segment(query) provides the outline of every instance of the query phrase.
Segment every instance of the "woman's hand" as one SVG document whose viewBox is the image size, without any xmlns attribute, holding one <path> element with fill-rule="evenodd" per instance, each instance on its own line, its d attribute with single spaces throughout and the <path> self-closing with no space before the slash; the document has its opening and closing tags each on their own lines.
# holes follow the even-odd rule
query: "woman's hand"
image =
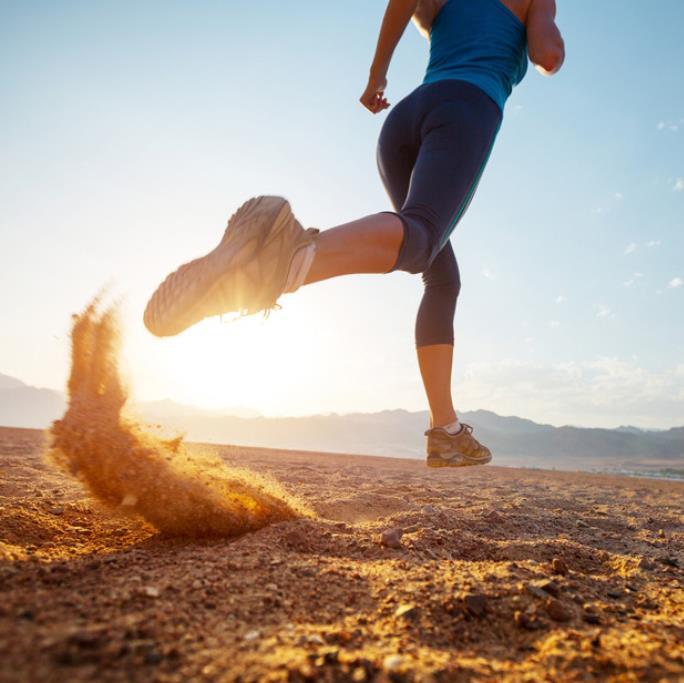
<svg viewBox="0 0 684 683">
<path fill-rule="evenodd" d="M 385 76 L 375 76 L 371 75 L 365 90 L 360 98 L 361 104 L 367 108 L 371 113 L 376 114 L 383 110 L 388 108 L 390 104 L 384 96 L 384 92 L 387 86 L 387 80 Z"/>
</svg>

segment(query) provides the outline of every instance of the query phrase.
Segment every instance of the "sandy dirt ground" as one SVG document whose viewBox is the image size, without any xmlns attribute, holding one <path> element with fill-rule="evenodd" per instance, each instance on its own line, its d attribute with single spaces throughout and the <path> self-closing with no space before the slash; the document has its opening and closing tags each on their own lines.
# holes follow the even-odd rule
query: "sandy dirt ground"
<svg viewBox="0 0 684 683">
<path fill-rule="evenodd" d="M 684 679 L 684 483 L 488 467 L 457 470 L 427 470 L 420 461 L 211 446 L 227 462 L 268 474 L 313 507 L 318 517 L 282 522 L 236 539 L 184 540 L 165 538 L 135 518 L 115 517 L 88 497 L 81 486 L 43 462 L 44 435 L 32 430 L 0 429 L 0 681 L 159 681 L 675 681 Z"/>
</svg>

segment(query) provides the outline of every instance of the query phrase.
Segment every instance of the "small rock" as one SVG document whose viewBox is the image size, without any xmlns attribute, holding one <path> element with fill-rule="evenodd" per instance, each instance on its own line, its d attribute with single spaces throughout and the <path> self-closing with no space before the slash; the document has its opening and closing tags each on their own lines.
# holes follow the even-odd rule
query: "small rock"
<svg viewBox="0 0 684 683">
<path fill-rule="evenodd" d="M 560 601 L 554 598 L 549 598 L 546 602 L 545 606 L 547 612 L 552 619 L 559 622 L 565 622 L 571 620 L 572 616 L 572 612 Z"/>
<path fill-rule="evenodd" d="M 400 528 L 393 528 L 383 531 L 381 537 L 381 544 L 386 547 L 398 549 L 402 547 L 401 540 L 404 531 Z"/>
<path fill-rule="evenodd" d="M 421 512 L 422 514 L 429 515 L 434 515 L 438 512 L 436 508 L 432 505 L 431 504 L 427 504 L 423 506 L 422 505 Z"/>
<path fill-rule="evenodd" d="M 577 527 L 582 528 L 590 528 L 590 525 L 582 520 L 581 519 L 577 519 L 575 523 Z"/>
<path fill-rule="evenodd" d="M 545 599 L 549 597 L 549 594 L 545 591 L 539 586 L 531 583 L 525 584 L 525 589 L 532 595 L 536 597 L 541 599 Z"/>
<path fill-rule="evenodd" d="M 656 567 L 655 563 L 646 557 L 641 557 L 638 564 L 639 568 L 648 571 L 655 569 Z"/>
<path fill-rule="evenodd" d="M 53 507 L 49 509 L 49 513 L 55 516 L 59 516 L 63 515 L 64 511 L 64 507 Z"/>
<path fill-rule="evenodd" d="M 419 609 L 415 605 L 409 604 L 401 604 L 395 612 L 395 616 L 401 618 L 411 620 L 416 619 L 419 613 Z"/>
<path fill-rule="evenodd" d="M 560 575 L 567 575 L 569 572 L 567 565 L 563 559 L 559 558 L 553 558 L 551 563 L 553 572 Z"/>
<path fill-rule="evenodd" d="M 553 581 L 547 581 L 539 585 L 541 589 L 553 597 L 559 597 L 560 593 L 560 587 Z"/>
<path fill-rule="evenodd" d="M 322 637 L 318 634 L 312 634 L 307 637 L 307 641 L 309 644 L 318 645 L 323 645 L 326 643 L 325 642 Z"/>
<path fill-rule="evenodd" d="M 599 615 L 594 612 L 589 611 L 585 611 L 583 614 L 584 621 L 590 624 L 597 625 L 601 623 Z"/>
<path fill-rule="evenodd" d="M 611 589 L 607 591 L 607 595 L 609 598 L 616 599 L 622 598 L 624 595 L 622 591 L 614 589 Z"/>
<path fill-rule="evenodd" d="M 679 565 L 677 558 L 670 556 L 667 556 L 659 558 L 659 562 L 667 566 L 674 567 L 678 567 Z"/>
<path fill-rule="evenodd" d="M 471 615 L 479 618 L 483 617 L 487 610 L 487 599 L 485 595 L 481 594 L 469 594 L 464 597 L 463 601 L 466 611 Z"/>
<path fill-rule="evenodd" d="M 202 588 L 202 581 L 198 579 L 195 579 L 192 584 L 192 589 L 194 590 L 198 590 Z"/>
<path fill-rule="evenodd" d="M 666 535 L 664 529 L 663 530 L 662 528 L 658 530 L 658 536 L 662 538 L 664 538 Z"/>
<path fill-rule="evenodd" d="M 487 521 L 494 524 L 498 524 L 504 522 L 504 517 L 496 511 L 492 510 L 492 511 L 488 512 L 484 517 Z"/>
<path fill-rule="evenodd" d="M 261 634 L 259 630 L 249 630 L 244 636 L 244 640 L 248 642 L 252 642 L 260 638 Z"/>
<path fill-rule="evenodd" d="M 389 672 L 393 672 L 398 670 L 402 663 L 403 659 L 400 655 L 396 654 L 385 656 L 383 663 L 383 669 Z"/>
<path fill-rule="evenodd" d="M 153 649 L 145 653 L 144 658 L 145 663 L 149 665 L 157 665 L 161 663 L 164 659 L 163 654 L 158 651 Z"/>
<path fill-rule="evenodd" d="M 272 591 L 278 591 L 279 589 L 278 585 L 274 583 L 268 583 L 264 586 L 267 590 Z"/>
<path fill-rule="evenodd" d="M 352 675 L 352 681 L 357 683 L 361 683 L 367 681 L 368 679 L 367 673 L 364 667 L 358 666 L 353 670 Z"/>
<path fill-rule="evenodd" d="M 160 592 L 158 588 L 154 586 L 146 586 L 143 591 L 146 596 L 152 598 L 156 598 L 160 596 Z"/>
<path fill-rule="evenodd" d="M 539 627 L 538 623 L 532 618 L 528 615 L 521 611 L 517 610 L 514 613 L 514 621 L 518 627 L 523 628 L 527 630 L 535 630 Z"/>
</svg>

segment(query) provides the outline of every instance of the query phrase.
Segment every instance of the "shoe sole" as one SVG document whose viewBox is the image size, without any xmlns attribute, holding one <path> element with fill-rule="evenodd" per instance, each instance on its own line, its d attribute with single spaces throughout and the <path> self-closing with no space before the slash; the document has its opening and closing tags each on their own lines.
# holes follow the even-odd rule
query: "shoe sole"
<svg viewBox="0 0 684 683">
<path fill-rule="evenodd" d="M 254 258 L 260 245 L 272 233 L 280 229 L 292 215 L 290 204 L 284 198 L 258 197 L 249 200 L 242 205 L 239 220 L 249 220 L 249 216 L 265 202 L 276 202 L 281 204 L 268 230 L 262 236 L 255 236 L 254 231 L 230 229 L 216 248 L 204 256 L 182 265 L 165 279 L 152 296 L 143 315 L 145 325 L 152 334 L 159 337 L 175 336 L 206 317 L 203 312 L 207 303 L 216 293 L 230 273 L 231 269 L 244 266 Z M 255 247 L 250 251 L 245 249 L 251 239 Z"/>
<path fill-rule="evenodd" d="M 439 456 L 428 456 L 427 461 L 427 466 L 433 468 L 438 468 L 449 467 L 453 468 L 458 467 L 464 467 L 485 465 L 491 461 L 492 457 L 490 456 L 480 459 L 475 460 L 467 457 L 468 456 L 461 456 L 461 460 L 457 462 L 453 460 L 448 460 Z"/>
</svg>

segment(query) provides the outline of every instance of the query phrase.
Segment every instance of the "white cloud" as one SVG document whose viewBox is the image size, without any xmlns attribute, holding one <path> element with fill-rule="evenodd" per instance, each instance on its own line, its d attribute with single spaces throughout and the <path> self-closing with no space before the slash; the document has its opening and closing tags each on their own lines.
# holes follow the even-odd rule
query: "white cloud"
<svg viewBox="0 0 684 683">
<path fill-rule="evenodd" d="M 496 279 L 496 275 L 492 270 L 487 267 L 486 267 L 482 270 L 482 274 L 485 278 L 490 279 Z"/>
<path fill-rule="evenodd" d="M 651 240 L 645 244 L 647 247 L 652 248 L 660 246 L 662 244 L 660 240 Z"/>
<path fill-rule="evenodd" d="M 614 195 L 615 200 L 620 201 L 622 201 L 624 197 L 622 193 L 620 192 L 616 192 Z"/>
<path fill-rule="evenodd" d="M 632 242 L 625 247 L 624 253 L 625 255 L 630 254 L 636 251 L 638 246 L 636 243 Z"/>
<path fill-rule="evenodd" d="M 595 312 L 596 310 L 595 316 L 598 318 L 614 318 L 616 313 L 613 313 L 609 307 L 603 304 L 598 304 L 594 306 Z"/>
<path fill-rule="evenodd" d="M 560 327 L 561 323 L 559 321 L 555 320 L 551 320 L 550 322 L 549 320 L 549 327 L 553 328 L 557 328 Z"/>
<path fill-rule="evenodd" d="M 684 285 L 684 279 L 681 277 L 675 277 L 670 280 L 668 284 L 668 288 L 675 289 L 673 288 L 678 288 Z"/>
<path fill-rule="evenodd" d="M 655 372 L 640 367 L 636 361 L 610 357 L 603 357 L 590 360 L 545 364 L 515 359 L 467 364 L 463 379 L 458 381 L 461 409 L 487 408 L 503 414 L 514 414 L 557 424 L 571 424 L 611 426 L 628 423 L 635 423 L 647 427 L 664 427 L 676 424 L 684 424 L 684 363 Z"/>
<path fill-rule="evenodd" d="M 643 273 L 639 272 L 634 272 L 631 278 L 623 283 L 624 288 L 625 287 L 631 287 L 638 279 L 643 277 Z"/>
<path fill-rule="evenodd" d="M 562 295 L 558 295 L 555 299 L 555 303 L 560 304 L 566 302 L 567 300 L 566 296 Z"/>
<path fill-rule="evenodd" d="M 665 130 L 672 132 L 678 132 L 680 126 L 681 120 L 678 124 L 678 122 L 660 120 L 657 125 L 657 129 L 662 131 Z"/>
<path fill-rule="evenodd" d="M 676 181 L 673 188 L 673 191 L 678 192 L 684 191 L 684 178 L 679 177 Z"/>
</svg>

